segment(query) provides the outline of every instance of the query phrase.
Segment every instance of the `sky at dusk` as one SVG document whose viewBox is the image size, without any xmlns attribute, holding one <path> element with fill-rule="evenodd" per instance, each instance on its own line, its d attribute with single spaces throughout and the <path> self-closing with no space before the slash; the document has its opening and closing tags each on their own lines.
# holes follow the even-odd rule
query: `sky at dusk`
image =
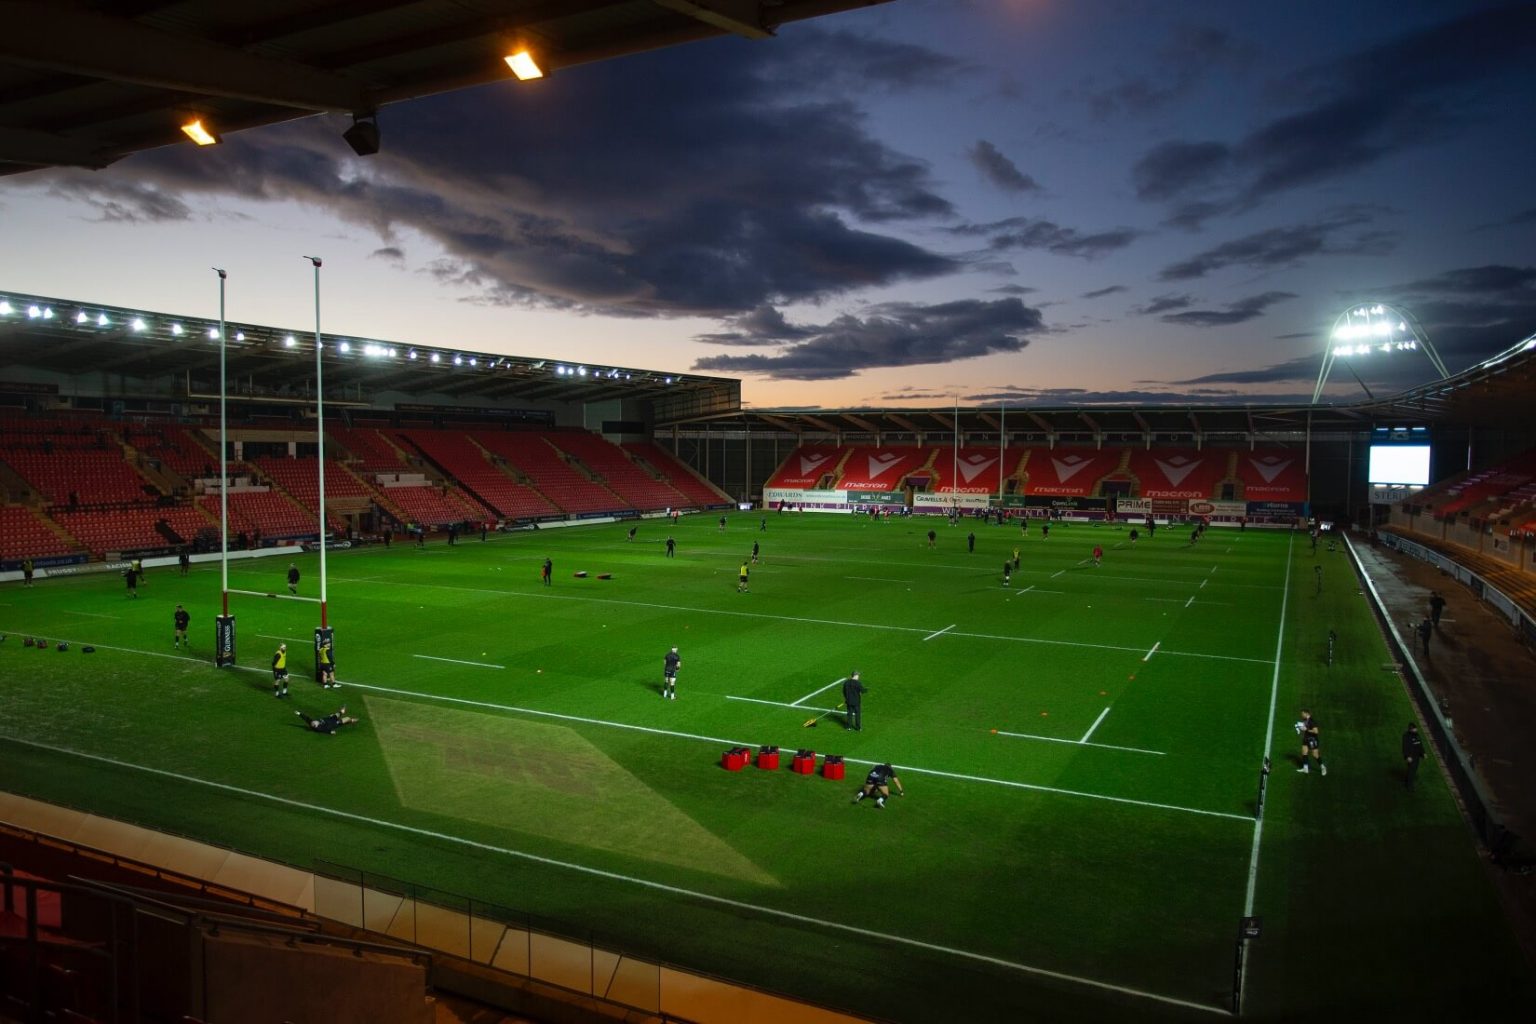
<svg viewBox="0 0 1536 1024">
<path fill-rule="evenodd" d="M 1454 372 L 1536 333 L 1536 8 L 1452 0 L 1148 3 L 1129 0 L 898 0 L 889 4 L 785 26 L 774 40 L 719 39 L 383 108 L 381 154 L 358 159 L 339 137 L 349 120 L 337 114 L 230 135 L 215 149 L 169 148 L 129 157 L 102 171 L 56 170 L 0 178 L 0 289 L 201 316 L 217 315 L 216 266 L 228 268 L 230 319 L 299 329 L 314 322 L 310 253 L 324 256 L 324 330 L 334 334 L 741 378 L 745 404 L 758 408 L 1309 399 L 1333 318 L 1362 299 L 1399 304 L 1415 314 Z M 1366 384 L 1389 392 L 1430 378 L 1428 359 L 1407 353 L 1351 361 Z M 1333 375 L 1335 400 L 1362 395 L 1349 374 Z"/>
</svg>

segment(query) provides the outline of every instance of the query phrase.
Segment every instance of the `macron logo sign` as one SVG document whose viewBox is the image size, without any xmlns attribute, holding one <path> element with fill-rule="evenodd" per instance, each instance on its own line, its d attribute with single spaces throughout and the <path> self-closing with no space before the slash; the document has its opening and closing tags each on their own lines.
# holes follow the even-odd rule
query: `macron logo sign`
<svg viewBox="0 0 1536 1024">
<path fill-rule="evenodd" d="M 872 480 L 877 478 L 894 464 L 900 461 L 904 457 L 898 454 L 885 453 L 868 457 L 868 479 Z"/>
<path fill-rule="evenodd" d="M 971 455 L 960 460 L 958 466 L 959 471 L 965 482 L 969 485 L 983 471 L 998 462 L 998 458 L 979 455 Z"/>
<path fill-rule="evenodd" d="M 1052 463 L 1056 471 L 1058 479 L 1062 484 L 1068 481 L 1085 467 L 1092 462 L 1091 458 L 1074 455 L 1070 455 L 1062 458 L 1052 458 Z"/>
<path fill-rule="evenodd" d="M 1268 456 L 1262 459 L 1254 459 L 1250 460 L 1254 468 L 1261 476 L 1265 483 L 1273 483 L 1277 476 L 1290 466 L 1294 460 L 1282 460 L 1275 456 Z"/>
<path fill-rule="evenodd" d="M 824 454 L 818 454 L 816 455 L 802 455 L 800 459 L 801 473 L 802 476 L 808 476 L 826 462 L 831 456 Z"/>
<path fill-rule="evenodd" d="M 1171 485 L 1176 488 L 1199 466 L 1202 460 L 1196 459 L 1190 459 L 1184 456 L 1175 456 L 1168 460 L 1155 459 L 1156 465 L 1160 468 Z"/>
</svg>

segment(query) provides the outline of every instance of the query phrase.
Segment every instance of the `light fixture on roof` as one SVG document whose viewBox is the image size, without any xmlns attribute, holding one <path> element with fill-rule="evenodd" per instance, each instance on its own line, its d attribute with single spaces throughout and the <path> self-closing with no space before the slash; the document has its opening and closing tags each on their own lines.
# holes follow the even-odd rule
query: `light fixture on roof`
<svg viewBox="0 0 1536 1024">
<path fill-rule="evenodd" d="M 215 145 L 221 142 L 220 136 L 205 126 L 201 118 L 196 118 L 183 123 L 179 129 L 192 141 L 200 147 Z"/>
<path fill-rule="evenodd" d="M 97 326 L 104 327 L 109 326 L 111 322 L 105 313 L 99 313 L 96 319 Z"/>
<path fill-rule="evenodd" d="M 36 319 L 42 317 L 42 312 L 41 307 L 34 305 L 30 305 L 27 310 L 27 315 L 29 319 Z"/>
<path fill-rule="evenodd" d="M 76 323 L 83 324 L 89 322 L 89 317 L 84 310 L 79 310 L 75 319 Z"/>
<path fill-rule="evenodd" d="M 235 340 L 242 342 L 246 340 L 243 331 L 237 331 L 235 336 Z"/>
<path fill-rule="evenodd" d="M 178 323 L 173 323 L 170 328 L 171 334 L 174 336 L 181 336 L 184 332 L 183 327 Z"/>
<path fill-rule="evenodd" d="M 350 342 L 345 341 L 340 341 L 337 346 L 338 350 L 343 354 L 348 354 L 351 350 Z"/>
<path fill-rule="evenodd" d="M 413 361 L 418 358 L 418 354 L 416 349 L 412 348 L 407 352 L 407 359 Z"/>
<path fill-rule="evenodd" d="M 430 363 L 436 364 L 440 362 L 440 355 L 435 352 L 430 355 Z"/>
<path fill-rule="evenodd" d="M 207 331 L 207 337 L 211 340 L 215 340 L 219 338 L 219 330 L 215 327 L 209 327 Z"/>
<path fill-rule="evenodd" d="M 131 322 L 130 326 L 133 331 L 137 333 L 142 332 L 147 329 L 145 321 L 141 318 L 136 317 Z"/>
<path fill-rule="evenodd" d="M 8 301 L 0 300 L 0 315 L 10 315 L 14 312 L 14 308 L 10 305 Z"/>
<path fill-rule="evenodd" d="M 357 156 L 370 156 L 378 153 L 380 149 L 380 133 L 375 113 L 355 114 L 352 126 L 342 136 Z"/>
<path fill-rule="evenodd" d="M 285 348 L 295 348 L 297 343 L 295 336 L 289 334 L 284 337 L 283 344 Z"/>
<path fill-rule="evenodd" d="M 478 367 L 478 359 L 472 356 L 469 360 L 469 365 L 472 367 Z"/>
<path fill-rule="evenodd" d="M 515 50 L 504 57 L 504 61 L 516 77 L 522 81 L 534 80 L 545 77 L 547 70 L 544 62 L 530 46 L 520 43 Z"/>
</svg>

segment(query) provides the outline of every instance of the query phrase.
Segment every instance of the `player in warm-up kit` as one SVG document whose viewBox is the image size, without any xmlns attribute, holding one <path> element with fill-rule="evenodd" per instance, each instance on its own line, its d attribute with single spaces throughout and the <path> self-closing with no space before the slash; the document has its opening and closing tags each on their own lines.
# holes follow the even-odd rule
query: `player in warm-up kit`
<svg viewBox="0 0 1536 1024">
<path fill-rule="evenodd" d="M 287 572 L 287 584 L 290 594 L 296 595 L 300 577 L 300 573 L 295 564 L 291 562 Z"/>
<path fill-rule="evenodd" d="M 185 642 L 190 648 L 190 644 L 187 634 L 190 618 L 189 614 L 182 605 L 178 604 L 173 615 L 175 629 L 174 636 L 174 646 L 179 649 Z"/>
<path fill-rule="evenodd" d="M 664 657 L 664 677 L 662 691 L 663 698 L 675 700 L 675 689 L 677 673 L 681 665 L 680 655 L 677 647 L 673 646 Z"/>
<path fill-rule="evenodd" d="M 875 806 L 884 809 L 886 799 L 890 794 L 889 785 L 896 784 L 898 795 L 904 796 L 904 788 L 893 766 L 887 762 L 875 766 L 870 770 L 861 789 L 854 797 L 852 802 L 856 804 L 872 793 L 875 793 Z"/>
<path fill-rule="evenodd" d="M 294 713 L 303 720 L 307 728 L 311 730 L 333 736 L 342 726 L 355 725 L 361 720 L 347 715 L 345 706 L 341 706 L 336 712 L 320 717 L 312 717 L 297 709 Z"/>
<path fill-rule="evenodd" d="M 286 644 L 280 644 L 272 658 L 272 668 L 274 688 L 274 696 L 279 698 L 287 696 L 289 676 L 287 665 L 287 649 Z"/>
</svg>

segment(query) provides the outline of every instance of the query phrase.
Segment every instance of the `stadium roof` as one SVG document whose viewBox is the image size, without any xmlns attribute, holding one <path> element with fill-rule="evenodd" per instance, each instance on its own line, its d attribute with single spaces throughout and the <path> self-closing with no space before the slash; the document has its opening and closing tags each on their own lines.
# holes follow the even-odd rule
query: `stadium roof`
<svg viewBox="0 0 1536 1024">
<path fill-rule="evenodd" d="M 659 414 L 681 415 L 739 407 L 740 383 L 734 379 L 577 361 L 489 354 L 465 348 L 389 341 L 323 332 L 326 400 L 366 399 L 370 392 L 395 391 L 504 402 L 542 399 L 578 403 L 622 399 L 651 400 Z M 218 397 L 218 318 L 193 317 L 0 291 L 0 375 L 16 366 L 67 376 L 89 373 L 147 379 L 175 376 L 182 382 L 183 397 Z M 248 387 L 241 398 L 279 402 L 307 402 L 300 384 L 314 374 L 314 332 L 227 321 L 226 375 Z"/>
<path fill-rule="evenodd" d="M 1413 417 L 1481 424 L 1504 422 L 1529 423 L 1536 418 L 1536 334 L 1502 352 L 1450 377 L 1417 387 L 1366 406 L 1379 416 L 1403 418 Z"/>
<path fill-rule="evenodd" d="M 230 0 L 117 0 L 0 2 L 0 175 L 48 166 L 102 167 L 133 152 L 186 142 L 180 126 L 194 116 L 219 135 L 330 111 L 368 118 L 390 103 L 511 78 L 505 56 L 527 47 L 545 69 L 551 70 L 728 34 L 762 39 L 784 23 L 885 3 L 890 0 L 263 0 L 259 3 Z"/>
</svg>

